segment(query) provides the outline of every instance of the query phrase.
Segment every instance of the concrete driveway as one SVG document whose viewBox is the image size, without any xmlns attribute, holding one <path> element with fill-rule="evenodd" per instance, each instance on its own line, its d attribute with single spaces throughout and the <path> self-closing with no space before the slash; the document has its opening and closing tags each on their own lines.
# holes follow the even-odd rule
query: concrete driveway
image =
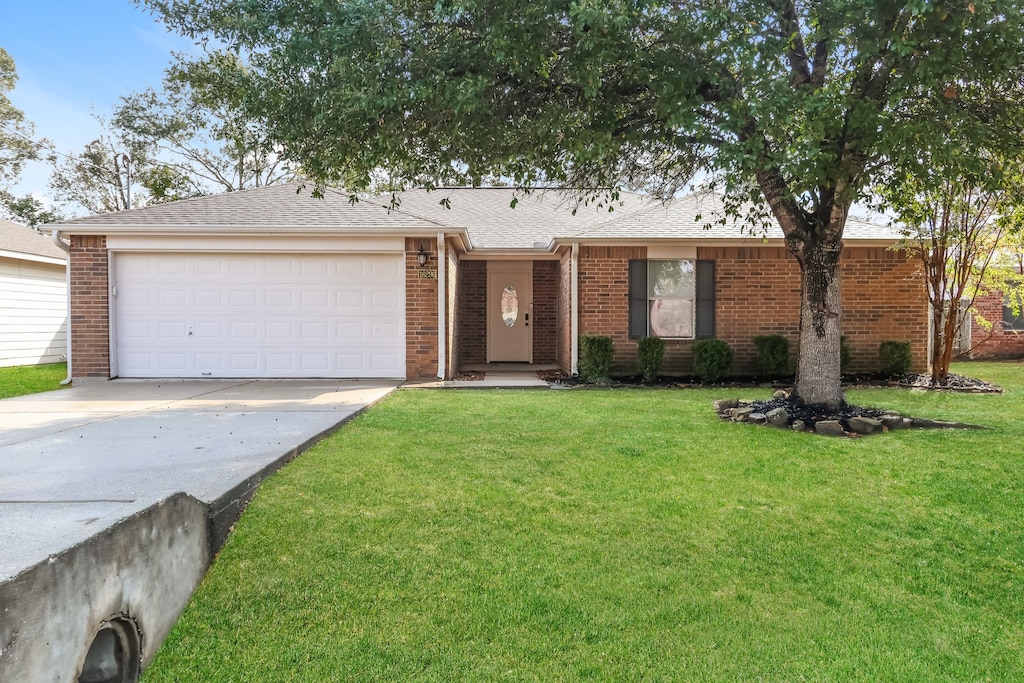
<svg viewBox="0 0 1024 683">
<path fill-rule="evenodd" d="M 128 516 L 180 491 L 211 505 L 211 518 L 223 517 L 225 526 L 263 478 L 303 449 L 397 387 L 397 382 L 321 380 L 197 381 L 118 380 L 0 401 L 0 582 L 90 538 Z"/>
</svg>

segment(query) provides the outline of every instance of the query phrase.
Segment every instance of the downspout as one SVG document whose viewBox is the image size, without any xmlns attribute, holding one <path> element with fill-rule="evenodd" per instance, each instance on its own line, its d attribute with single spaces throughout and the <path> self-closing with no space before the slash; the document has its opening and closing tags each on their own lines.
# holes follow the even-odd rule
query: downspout
<svg viewBox="0 0 1024 683">
<path fill-rule="evenodd" d="M 438 380 L 444 380 L 446 375 L 446 338 L 447 334 L 446 323 L 447 293 L 446 264 L 447 254 L 446 255 L 445 235 L 442 231 L 437 233 L 438 263 L 437 273 L 438 281 L 437 289 L 438 311 L 438 363 L 437 376 Z"/>
<path fill-rule="evenodd" d="M 65 386 L 69 385 L 72 380 L 72 358 L 71 289 L 71 260 L 70 247 L 60 238 L 60 230 L 52 230 L 51 235 L 55 244 L 66 253 L 67 257 L 66 270 L 66 288 L 67 310 L 66 335 L 66 358 L 67 374 L 66 378 L 60 381 L 60 385 Z"/>
<path fill-rule="evenodd" d="M 571 340 L 570 344 L 571 352 L 571 364 L 570 373 L 574 376 L 578 374 L 578 356 L 579 352 L 578 343 L 579 332 L 578 313 L 578 276 L 579 242 L 573 242 L 571 250 L 571 266 L 570 270 L 571 284 L 571 319 L 570 323 L 571 335 Z"/>
</svg>

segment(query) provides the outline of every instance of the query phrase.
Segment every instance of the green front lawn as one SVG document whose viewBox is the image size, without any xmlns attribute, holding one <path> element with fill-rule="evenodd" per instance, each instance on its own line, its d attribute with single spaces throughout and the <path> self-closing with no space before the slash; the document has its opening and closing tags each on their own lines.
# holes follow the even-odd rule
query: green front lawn
<svg viewBox="0 0 1024 683">
<path fill-rule="evenodd" d="M 676 390 L 492 391 L 399 391 L 266 481 L 143 680 L 147 681 L 798 681 L 1024 680 L 1024 427 L 1019 417 L 1024 391 L 1024 365 L 971 365 L 956 370 L 997 381 L 1008 390 L 1004 395 L 956 395 L 890 390 L 853 391 L 852 402 L 989 425 L 986 431 L 914 431 L 857 439 L 820 437 L 717 421 L 710 402 L 725 395 L 763 396 L 766 391 Z"/>
<path fill-rule="evenodd" d="M 0 368 L 0 399 L 29 394 L 54 390 L 62 388 L 59 382 L 65 378 L 67 371 L 65 362 L 41 365 L 8 367 Z"/>
</svg>

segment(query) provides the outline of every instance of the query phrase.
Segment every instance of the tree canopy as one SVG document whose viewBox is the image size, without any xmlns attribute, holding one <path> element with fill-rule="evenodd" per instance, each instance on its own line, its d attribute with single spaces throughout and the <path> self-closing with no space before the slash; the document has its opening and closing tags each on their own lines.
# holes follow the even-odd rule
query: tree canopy
<svg viewBox="0 0 1024 683">
<path fill-rule="evenodd" d="M 4 49 L 0 47 L 0 216 L 23 222 L 30 225 L 58 218 L 57 214 L 45 208 L 41 202 L 29 196 L 17 197 L 10 191 L 9 186 L 18 179 L 26 162 L 40 158 L 45 145 L 45 140 L 35 140 L 33 124 L 27 120 L 23 112 L 12 103 L 8 95 L 14 88 L 18 79 L 15 62 Z"/>
<path fill-rule="evenodd" d="M 345 2 L 252 0 L 145 0 L 175 30 L 239 54 L 250 68 L 236 84 L 242 104 L 315 180 L 364 188 L 380 173 L 396 185 L 474 183 L 493 173 L 527 187 L 542 183 L 568 186 L 582 193 L 625 187 L 670 196 L 702 169 L 727 194 L 729 210 L 777 220 L 801 269 L 802 305 L 797 395 L 808 402 L 834 404 L 842 400 L 839 378 L 841 295 L 837 268 L 849 206 L 895 169 L 927 176 L 936 162 L 984 160 L 988 149 L 1020 150 L 1024 27 L 1018 3 L 999 0 L 745 0 L 542 0 L 526 3 L 497 0 L 354 0 Z"/>
</svg>

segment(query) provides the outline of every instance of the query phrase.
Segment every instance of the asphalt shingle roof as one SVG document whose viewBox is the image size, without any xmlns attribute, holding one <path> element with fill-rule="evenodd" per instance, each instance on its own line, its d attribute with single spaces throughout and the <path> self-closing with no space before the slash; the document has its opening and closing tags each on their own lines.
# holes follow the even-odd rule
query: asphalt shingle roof
<svg viewBox="0 0 1024 683">
<path fill-rule="evenodd" d="M 574 236 L 599 223 L 616 217 L 635 214 L 652 201 L 633 193 L 622 193 L 617 201 L 581 204 L 568 195 L 556 190 L 536 190 L 527 195 L 510 188 L 443 188 L 429 192 L 422 189 L 407 190 L 398 196 L 401 209 L 446 225 L 466 229 L 475 248 L 490 249 L 523 249 L 546 248 L 553 238 Z M 441 205 L 442 200 L 448 200 L 449 209 Z M 511 207 L 512 199 L 517 199 L 516 207 Z"/>
<path fill-rule="evenodd" d="M 555 190 L 536 190 L 526 195 L 511 188 L 444 188 L 435 190 L 413 189 L 399 193 L 393 206 L 391 195 L 370 197 L 351 204 L 348 193 L 327 187 L 323 199 L 312 198 L 313 183 L 296 182 L 181 201 L 78 219 L 56 226 L 72 230 L 78 226 L 95 228 L 210 229 L 229 234 L 249 229 L 386 230 L 466 230 L 474 249 L 501 250 L 509 249 L 532 250 L 546 249 L 553 239 L 609 240 L 782 238 L 781 230 L 774 224 L 766 234 L 731 220 L 720 226 L 720 198 L 710 193 L 689 196 L 664 202 L 632 193 L 621 193 L 618 199 L 581 204 L 569 195 Z M 851 218 L 844 233 L 847 239 L 895 240 L 900 236 L 891 228 Z"/>
<path fill-rule="evenodd" d="M 33 229 L 8 221 L 0 219 L 0 251 L 4 251 L 66 260 L 66 253 L 55 244 L 50 236 L 41 234 Z"/>
<path fill-rule="evenodd" d="M 313 228 L 379 229 L 396 228 L 439 228 L 445 226 L 409 214 L 400 210 L 388 210 L 380 202 L 364 201 L 349 203 L 349 193 L 326 187 L 323 198 L 312 197 L 313 183 L 296 181 L 286 183 L 154 205 L 131 210 L 96 215 L 73 220 L 58 225 L 69 228 L 92 226 L 169 228 L 200 227 L 223 230 L 255 228 L 279 228 L 286 229 Z"/>
<path fill-rule="evenodd" d="M 709 193 L 693 194 L 666 202 L 648 201 L 643 210 L 623 215 L 568 237 L 577 237 L 581 239 L 614 239 L 626 236 L 636 239 L 737 239 L 750 238 L 783 239 L 782 229 L 772 220 L 766 232 L 763 228 L 727 218 L 723 223 L 719 220 L 725 216 L 720 196 Z M 850 217 L 847 221 L 844 231 L 844 239 L 857 239 L 896 240 L 901 236 L 893 228 Z"/>
</svg>

